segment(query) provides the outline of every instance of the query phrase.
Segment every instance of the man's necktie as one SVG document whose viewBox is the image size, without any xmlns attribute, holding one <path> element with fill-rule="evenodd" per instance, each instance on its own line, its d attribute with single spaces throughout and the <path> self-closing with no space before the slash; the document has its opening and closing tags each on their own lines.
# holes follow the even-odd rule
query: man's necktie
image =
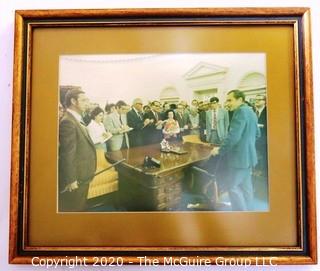
<svg viewBox="0 0 320 271">
<path fill-rule="evenodd" d="M 214 108 L 213 113 L 213 121 L 212 128 L 215 129 L 217 128 L 217 120 L 216 111 Z"/>
</svg>

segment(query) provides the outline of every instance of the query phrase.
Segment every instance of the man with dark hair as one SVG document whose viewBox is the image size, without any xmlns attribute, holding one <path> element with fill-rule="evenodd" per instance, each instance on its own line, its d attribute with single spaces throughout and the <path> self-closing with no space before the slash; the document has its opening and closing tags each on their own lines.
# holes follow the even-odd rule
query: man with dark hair
<svg viewBox="0 0 320 271">
<path fill-rule="evenodd" d="M 160 118 L 161 120 L 165 120 L 167 116 L 167 111 L 170 110 L 170 104 L 168 102 L 164 102 L 162 108 L 162 110 L 160 114 Z"/>
<path fill-rule="evenodd" d="M 128 128 L 126 124 L 124 122 L 122 118 L 122 116 L 125 112 L 127 107 L 127 104 L 123 101 L 121 100 L 116 103 L 114 112 L 111 113 L 105 116 L 104 123 L 106 130 L 112 133 L 113 137 L 109 140 L 108 144 L 110 148 L 111 151 L 115 151 L 119 150 L 124 147 L 129 147 L 128 145 L 128 141 L 126 138 L 125 132 Z"/>
<path fill-rule="evenodd" d="M 149 105 L 144 105 L 143 108 L 143 114 L 149 113 L 151 109 Z"/>
<path fill-rule="evenodd" d="M 255 144 L 257 136 L 259 136 L 259 132 L 257 124 L 257 118 L 255 112 L 245 104 L 245 97 L 244 93 L 238 90 L 233 90 L 228 93 L 226 102 L 229 109 L 234 112 L 230 125 L 229 133 L 222 143 L 222 145 L 213 149 L 212 154 L 213 156 L 220 155 L 220 159 L 224 159 L 226 168 L 224 176 L 221 176 L 219 181 L 222 182 L 228 191 L 233 211 L 244 211 L 253 210 L 252 202 L 253 200 L 253 187 L 251 177 L 252 168 L 257 164 L 257 157 Z"/>
<path fill-rule="evenodd" d="M 65 112 L 65 108 L 64 107 L 61 103 L 60 101 L 58 107 L 58 112 L 59 122 L 60 122 Z"/>
<path fill-rule="evenodd" d="M 193 99 L 191 103 L 192 106 L 198 108 L 199 104 L 199 101 L 197 99 Z"/>
<path fill-rule="evenodd" d="M 262 94 L 260 94 L 255 97 L 255 105 L 257 113 L 258 119 L 258 125 L 260 129 L 261 133 L 261 137 L 257 140 L 256 145 L 258 157 L 258 164 L 256 168 L 258 171 L 263 177 L 267 177 L 267 167 L 268 169 L 267 160 L 267 113 L 266 100 L 266 96 Z"/>
<path fill-rule="evenodd" d="M 151 109 L 150 111 L 145 113 L 144 115 L 144 119 L 148 119 L 150 120 L 150 124 L 144 129 L 144 138 L 145 144 L 151 144 L 160 143 L 162 136 L 162 126 L 163 122 L 161 119 L 161 114 L 160 116 L 161 110 L 161 105 L 159 101 L 154 101 L 150 103 Z"/>
<path fill-rule="evenodd" d="M 216 97 L 212 97 L 210 100 L 210 108 L 211 109 L 206 112 L 206 141 L 211 143 L 217 145 L 221 144 L 227 134 L 229 125 L 229 118 L 228 113 L 225 109 L 221 107 L 219 103 L 219 99 Z"/>
<path fill-rule="evenodd" d="M 108 114 L 113 113 L 115 110 L 115 104 L 111 103 L 109 104 L 108 102 L 105 106 L 105 112 Z"/>
<path fill-rule="evenodd" d="M 175 114 L 177 121 L 178 121 L 181 132 L 181 137 L 182 137 L 189 134 L 189 130 L 190 122 L 189 114 L 185 108 L 186 108 L 184 102 L 180 102 L 177 106 L 177 109 L 175 110 Z"/>
<path fill-rule="evenodd" d="M 90 179 L 92 179 L 96 169 L 96 150 L 83 122 L 82 115 L 86 108 L 87 104 L 87 99 L 84 92 L 79 88 L 68 90 L 65 97 L 66 111 L 59 124 L 59 202 L 58 209 L 65 212 L 72 211 L 86 211 L 87 196 Z"/>
<path fill-rule="evenodd" d="M 210 103 L 206 103 L 200 100 L 198 108 L 199 110 L 199 121 L 200 133 L 200 137 L 201 141 L 205 142 L 206 140 L 206 133 L 205 135 L 206 127 L 206 113 L 209 108 Z"/>
<path fill-rule="evenodd" d="M 85 109 L 82 113 L 82 117 L 83 121 L 84 122 L 87 127 L 91 121 L 91 111 L 96 107 L 92 104 L 90 104 L 90 102 L 88 98 L 86 98 Z"/>
</svg>

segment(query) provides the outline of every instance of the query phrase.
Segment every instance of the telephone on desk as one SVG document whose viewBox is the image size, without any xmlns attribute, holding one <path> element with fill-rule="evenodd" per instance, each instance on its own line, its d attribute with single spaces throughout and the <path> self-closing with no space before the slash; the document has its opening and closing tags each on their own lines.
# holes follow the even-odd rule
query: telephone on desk
<svg viewBox="0 0 320 271">
<path fill-rule="evenodd" d="M 155 167 L 159 168 L 161 163 L 160 162 L 159 160 L 149 156 L 145 156 L 143 164 L 144 169 L 145 168 L 155 168 Z"/>
</svg>

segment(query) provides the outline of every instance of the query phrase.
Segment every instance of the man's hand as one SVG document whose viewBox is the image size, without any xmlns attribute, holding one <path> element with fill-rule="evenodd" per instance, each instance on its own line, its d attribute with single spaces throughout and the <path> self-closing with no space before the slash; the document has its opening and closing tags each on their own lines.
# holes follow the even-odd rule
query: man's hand
<svg viewBox="0 0 320 271">
<path fill-rule="evenodd" d="M 212 151 L 211 152 L 212 157 L 213 156 L 217 156 L 219 153 L 219 149 L 221 148 L 217 147 L 214 147 Z"/>
<path fill-rule="evenodd" d="M 65 187 L 64 192 L 69 191 L 67 192 L 71 192 L 79 188 L 78 183 L 79 182 L 75 181 L 69 184 Z"/>
<path fill-rule="evenodd" d="M 148 118 L 144 120 L 144 126 L 147 126 L 150 122 L 150 118 L 149 120 Z"/>
<path fill-rule="evenodd" d="M 109 132 L 105 132 L 104 134 L 103 132 L 103 136 L 106 140 L 106 138 L 112 137 L 112 134 Z"/>
<path fill-rule="evenodd" d="M 156 124 L 156 126 L 158 126 L 163 125 L 164 121 L 160 120 L 158 120 Z"/>
</svg>

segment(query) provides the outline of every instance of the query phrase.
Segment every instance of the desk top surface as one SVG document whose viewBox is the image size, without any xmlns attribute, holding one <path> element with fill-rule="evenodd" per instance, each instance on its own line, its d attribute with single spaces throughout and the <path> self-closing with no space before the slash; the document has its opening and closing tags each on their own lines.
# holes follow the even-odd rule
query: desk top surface
<svg viewBox="0 0 320 271">
<path fill-rule="evenodd" d="M 188 152 L 184 154 L 166 153 L 160 151 L 160 144 L 147 145 L 128 149 L 118 150 L 120 151 L 107 152 L 106 156 L 111 162 L 115 162 L 120 160 L 124 158 L 126 159 L 122 164 L 133 169 L 144 173 L 150 175 L 157 175 L 161 174 L 177 169 L 186 167 L 191 164 L 210 158 L 210 154 L 213 147 L 209 145 L 202 144 L 188 143 L 178 143 L 173 146 L 179 149 Z M 147 155 L 160 161 L 160 168 L 147 169 L 143 168 L 143 163 L 145 155 Z"/>
</svg>

